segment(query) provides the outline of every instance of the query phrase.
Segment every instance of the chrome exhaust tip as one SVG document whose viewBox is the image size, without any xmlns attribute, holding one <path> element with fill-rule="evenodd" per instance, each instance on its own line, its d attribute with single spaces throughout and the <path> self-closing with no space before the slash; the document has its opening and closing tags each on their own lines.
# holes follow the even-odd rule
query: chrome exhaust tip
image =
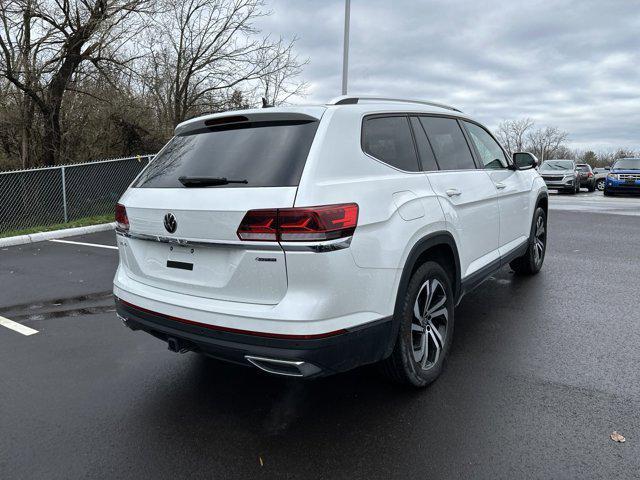
<svg viewBox="0 0 640 480">
<path fill-rule="evenodd" d="M 118 317 L 121 321 L 123 326 L 124 326 L 129 329 L 131 329 L 131 328 L 127 322 L 127 319 L 119 314 L 120 313 L 116 313 L 117 319 Z"/>
<path fill-rule="evenodd" d="M 261 357 L 249 355 L 245 355 L 245 359 L 250 363 L 262 371 L 272 374 L 294 377 L 309 377 L 321 371 L 321 369 L 317 366 L 307 362 L 294 360 L 285 360 Z"/>
</svg>

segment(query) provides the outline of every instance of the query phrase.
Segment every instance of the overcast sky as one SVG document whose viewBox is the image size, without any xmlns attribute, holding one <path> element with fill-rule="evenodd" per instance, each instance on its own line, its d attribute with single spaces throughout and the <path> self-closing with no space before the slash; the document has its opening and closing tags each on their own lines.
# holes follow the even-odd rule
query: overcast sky
<svg viewBox="0 0 640 480">
<path fill-rule="evenodd" d="M 503 119 L 531 117 L 540 125 L 554 125 L 568 131 L 571 147 L 605 149 L 621 146 L 640 150 L 640 0 L 490 1 L 352 0 L 349 93 L 377 94 L 427 99 L 453 104 L 493 128 Z M 340 94 L 344 0 L 267 0 L 273 15 L 261 21 L 263 32 L 277 36 L 298 37 L 297 51 L 301 57 L 310 59 L 302 78 L 310 84 L 306 102 L 321 102 Z"/>
</svg>

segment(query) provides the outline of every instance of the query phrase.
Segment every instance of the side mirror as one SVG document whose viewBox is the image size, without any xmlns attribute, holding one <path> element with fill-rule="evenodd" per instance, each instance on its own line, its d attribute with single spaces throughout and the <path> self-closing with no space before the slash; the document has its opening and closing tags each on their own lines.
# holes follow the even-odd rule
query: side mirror
<svg viewBox="0 0 640 480">
<path fill-rule="evenodd" d="M 516 170 L 526 170 L 534 168 L 539 165 L 538 159 L 532 154 L 528 152 L 514 152 L 513 155 L 513 163 Z"/>
<path fill-rule="evenodd" d="M 604 169 L 607 170 L 611 170 L 611 167 L 609 166 L 605 166 Z"/>
</svg>

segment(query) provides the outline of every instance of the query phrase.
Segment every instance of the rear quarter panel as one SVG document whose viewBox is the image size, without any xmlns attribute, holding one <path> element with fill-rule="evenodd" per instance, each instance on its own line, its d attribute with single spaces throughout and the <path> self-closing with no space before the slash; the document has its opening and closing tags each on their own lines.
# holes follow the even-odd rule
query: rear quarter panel
<svg viewBox="0 0 640 480">
<path fill-rule="evenodd" d="M 444 227 L 442 210 L 425 174 L 421 172 L 409 173 L 395 169 L 369 156 L 362 151 L 360 143 L 362 115 L 345 109 L 330 109 L 324 116 L 317 135 L 317 150 L 308 158 L 295 201 L 295 206 L 306 206 L 353 202 L 359 205 L 358 226 L 351 245 L 351 251 L 358 266 L 365 268 L 400 268 L 409 239 L 423 236 L 433 231 Z"/>
<path fill-rule="evenodd" d="M 430 233 L 447 229 L 443 219 L 442 209 L 426 175 L 421 172 L 410 173 L 400 171 L 369 156 L 362 151 L 360 142 L 362 114 L 342 109 L 328 109 L 322 120 L 312 151 L 304 170 L 294 206 L 307 206 L 354 202 L 359 205 L 358 225 L 349 250 L 355 262 L 355 268 L 369 270 L 373 281 L 358 288 L 372 289 L 380 299 L 384 298 L 387 313 L 391 315 L 395 301 L 395 295 L 403 266 L 410 251 L 417 241 Z"/>
</svg>

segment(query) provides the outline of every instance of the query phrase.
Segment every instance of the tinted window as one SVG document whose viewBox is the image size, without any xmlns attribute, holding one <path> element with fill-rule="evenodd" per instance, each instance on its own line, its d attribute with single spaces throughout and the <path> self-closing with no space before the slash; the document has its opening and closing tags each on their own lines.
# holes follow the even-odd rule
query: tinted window
<svg viewBox="0 0 640 480">
<path fill-rule="evenodd" d="M 231 127 L 227 126 L 213 127 L 174 137 L 144 171 L 134 186 L 139 187 L 170 188 L 182 188 L 179 177 L 224 177 L 230 180 L 247 180 L 246 184 L 226 184 L 222 188 L 243 187 L 297 186 L 318 125 L 316 121 L 277 122 L 255 122 Z"/>
<path fill-rule="evenodd" d="M 422 166 L 424 171 L 433 171 L 438 170 L 438 168 L 433 151 L 429 143 L 428 139 L 420 122 L 417 117 L 411 117 L 411 122 L 417 144 L 417 148 Z"/>
<path fill-rule="evenodd" d="M 578 165 L 577 164 L 576 169 L 583 172 L 590 172 L 591 170 L 589 165 Z"/>
<path fill-rule="evenodd" d="M 499 145 L 485 129 L 473 123 L 468 122 L 464 122 L 470 137 L 476 148 L 485 168 L 490 169 L 500 169 L 507 168 L 508 164 L 503 151 Z"/>
<path fill-rule="evenodd" d="M 403 116 L 395 116 L 391 117 L 381 117 L 365 118 L 363 125 L 363 150 L 370 155 L 392 166 L 405 171 L 418 171 L 419 167 L 407 117 Z"/>
<path fill-rule="evenodd" d="M 439 166 L 443 170 L 475 169 L 476 168 L 468 145 L 460 127 L 455 119 L 439 117 L 420 117 L 420 120 L 427 134 Z"/>
</svg>

